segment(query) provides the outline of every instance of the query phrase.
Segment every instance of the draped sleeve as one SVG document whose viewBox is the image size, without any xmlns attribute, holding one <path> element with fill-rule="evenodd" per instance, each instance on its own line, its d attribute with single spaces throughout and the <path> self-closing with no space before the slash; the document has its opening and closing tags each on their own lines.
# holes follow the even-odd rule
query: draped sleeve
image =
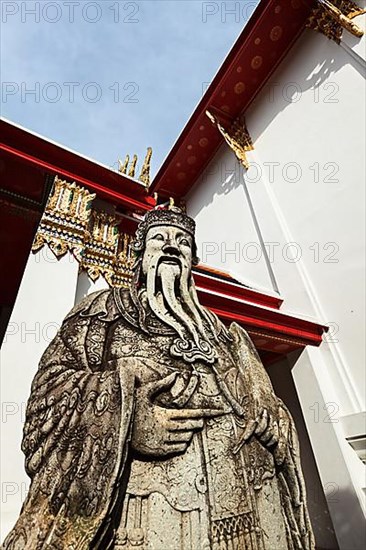
<svg viewBox="0 0 366 550">
<path fill-rule="evenodd" d="M 253 437 L 248 443 L 248 454 L 253 447 L 256 451 L 252 454 L 260 463 L 258 468 L 253 468 L 254 488 L 260 492 L 264 479 L 275 476 L 277 481 L 288 546 L 292 550 L 314 550 L 315 544 L 306 501 L 306 492 L 300 459 L 299 443 L 295 424 L 289 411 L 285 405 L 275 394 L 269 377 L 250 338 L 244 329 L 235 323 L 230 326 L 230 333 L 233 339 L 233 349 L 237 364 L 250 397 L 247 401 L 246 410 L 247 418 L 256 418 L 262 408 L 266 408 L 279 425 L 279 441 L 273 452 L 266 449 Z"/>
<path fill-rule="evenodd" d="M 22 446 L 25 457 L 26 470 L 31 479 L 31 486 L 17 523 L 4 542 L 3 548 L 7 550 L 74 549 L 88 549 L 96 533 L 101 527 L 110 507 L 116 484 L 122 475 L 127 453 L 133 403 L 134 382 L 131 373 L 120 364 L 106 364 L 103 360 L 103 352 L 107 339 L 110 320 L 106 319 L 105 307 L 101 309 L 100 305 L 110 299 L 110 291 L 104 291 L 88 297 L 67 316 L 60 330 L 43 355 L 33 382 L 27 407 Z"/>
</svg>

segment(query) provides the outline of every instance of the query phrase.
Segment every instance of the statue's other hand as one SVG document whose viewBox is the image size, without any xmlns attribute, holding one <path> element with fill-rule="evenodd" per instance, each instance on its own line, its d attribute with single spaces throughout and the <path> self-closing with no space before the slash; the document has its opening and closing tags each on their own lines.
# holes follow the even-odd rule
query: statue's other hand
<svg viewBox="0 0 366 550">
<path fill-rule="evenodd" d="M 234 450 L 235 454 L 242 446 L 246 442 L 254 435 L 255 435 L 260 442 L 267 448 L 273 448 L 279 442 L 279 428 L 278 423 L 268 411 L 265 407 L 261 411 L 255 420 L 249 420 L 246 427 L 243 435 L 239 443 Z"/>
<path fill-rule="evenodd" d="M 258 416 L 255 423 L 254 433 L 259 440 L 264 446 L 268 448 L 273 446 L 278 443 L 279 437 L 279 430 L 277 421 L 271 415 L 265 407 Z"/>
<path fill-rule="evenodd" d="M 171 388 L 176 380 L 177 372 L 162 379 L 150 383 L 137 389 L 135 410 L 133 423 L 131 443 L 133 450 L 147 456 L 162 457 L 185 452 L 192 438 L 194 433 L 202 429 L 204 424 L 204 418 L 213 417 L 224 413 L 205 409 L 168 409 L 154 403 L 154 398 L 161 393 Z"/>
</svg>

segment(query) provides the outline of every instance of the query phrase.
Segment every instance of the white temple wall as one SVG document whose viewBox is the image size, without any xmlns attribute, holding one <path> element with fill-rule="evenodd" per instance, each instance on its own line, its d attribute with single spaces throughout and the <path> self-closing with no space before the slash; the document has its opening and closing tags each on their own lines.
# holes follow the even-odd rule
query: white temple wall
<svg viewBox="0 0 366 550">
<path fill-rule="evenodd" d="M 302 258 L 299 265 L 306 274 L 318 312 L 331 326 L 331 335 L 336 342 L 341 362 L 345 362 L 356 395 L 353 404 L 344 408 L 343 414 L 350 414 L 365 406 L 365 381 L 364 330 L 364 310 L 365 220 L 364 215 L 365 193 L 365 168 L 362 160 L 366 146 L 365 135 L 359 128 L 359 122 L 365 119 L 364 91 L 365 87 L 364 77 L 360 74 L 360 65 L 341 47 L 317 33 L 307 30 L 247 113 L 247 123 L 256 148 L 253 156 L 263 173 L 263 179 L 279 217 L 283 216 L 284 225 Z M 300 312 L 292 292 L 288 295 L 289 287 L 282 285 L 280 289 L 288 308 Z M 281 266 L 274 265 L 275 274 L 280 279 Z M 268 163 L 277 163 L 270 175 Z M 292 102 L 286 98 L 293 92 Z M 256 185 L 247 183 L 252 189 Z"/>
<path fill-rule="evenodd" d="M 364 466 L 345 438 L 365 435 L 364 417 L 365 405 L 364 309 L 365 219 L 364 164 L 365 136 L 361 129 L 365 119 L 364 90 L 364 36 L 361 41 L 345 33 L 345 42 L 340 46 L 316 32 L 307 29 L 246 113 L 246 121 L 255 149 L 247 154 L 251 167 L 244 171 L 225 143 L 187 198 L 188 211 L 198 222 L 198 239 L 217 238 L 227 225 L 238 240 L 260 242 L 263 254 L 260 261 L 248 262 L 248 257 L 242 257 L 240 264 L 234 264 L 230 257 L 224 265 L 217 253 L 207 257 L 207 263 L 239 275 L 242 282 L 278 292 L 284 299 L 283 309 L 304 316 L 309 316 L 330 325 L 330 329 L 319 349 L 309 349 L 301 355 L 292 372 L 340 547 L 346 549 L 362 548 L 365 543 L 359 519 L 365 509 L 365 485 Z M 356 19 L 357 24 L 364 25 L 365 15 Z"/>
<path fill-rule="evenodd" d="M 291 370 L 293 362 L 298 359 L 299 352 L 294 352 L 291 357 L 282 359 L 272 364 L 268 368 L 268 373 L 272 381 L 276 395 L 280 397 L 286 404 L 295 422 L 299 439 L 301 458 L 301 462 L 306 486 L 308 509 L 314 532 L 317 548 L 324 550 L 334 550 L 338 548 L 336 538 L 334 533 L 326 499 L 324 493 L 327 492 L 332 504 L 339 501 L 339 494 L 333 482 L 327 480 L 322 483 L 319 477 L 313 450 L 306 427 L 300 403 L 298 397 Z"/>
<path fill-rule="evenodd" d="M 273 288 L 271 278 L 262 249 L 261 243 L 243 183 L 243 173 L 231 151 L 223 145 L 187 199 L 187 211 L 197 221 L 196 238 L 198 246 L 198 254 L 202 262 L 231 273 L 249 286 L 261 287 L 271 292 Z"/>
<path fill-rule="evenodd" d="M 343 48 L 314 31 L 306 31 L 247 113 L 247 125 L 255 145 L 255 151 L 247 153 L 252 166 L 244 175 L 229 147 L 223 145 L 187 199 L 188 210 L 197 220 L 199 245 L 203 261 L 239 275 L 244 283 L 279 291 L 285 301 L 286 309 L 302 315 L 319 316 L 330 325 L 331 340 L 338 341 L 338 353 L 347 359 L 352 386 L 360 388 L 355 403 L 347 405 L 343 414 L 351 414 L 365 405 L 362 389 L 365 383 L 363 346 L 364 298 L 363 268 L 365 255 L 364 190 L 365 172 L 362 160 L 365 148 L 365 137 L 357 126 L 364 119 L 365 107 L 363 102 L 364 80 L 359 72 L 360 66 Z M 262 238 L 262 258 L 256 262 L 255 251 Z M 305 289 L 303 281 L 299 292 L 299 277 L 303 279 L 304 273 L 311 288 Z M 240 255 L 228 254 L 234 248 L 235 242 L 240 242 Z M 246 189 L 254 211 L 250 212 Z"/>
<path fill-rule="evenodd" d="M 18 516 L 29 486 L 29 479 L 24 470 L 24 457 L 20 450 L 26 406 L 33 378 L 36 372 L 40 358 L 61 325 L 63 318 L 74 305 L 79 263 L 68 253 L 58 261 L 47 246 L 35 254 L 30 254 L 1 350 L 1 404 L 2 408 L 1 423 L 1 530 L 0 539 L 2 540 L 13 526 Z"/>
<path fill-rule="evenodd" d="M 308 347 L 297 360 L 290 356 L 289 361 L 293 366 L 292 373 L 319 473 L 336 534 L 340 550 L 360 550 L 365 547 L 364 510 L 364 465 L 349 444 L 345 440 L 340 419 L 335 407 L 336 403 L 332 399 L 332 386 L 328 386 L 328 392 L 324 391 L 328 382 L 328 374 L 323 359 L 321 349 Z"/>
</svg>

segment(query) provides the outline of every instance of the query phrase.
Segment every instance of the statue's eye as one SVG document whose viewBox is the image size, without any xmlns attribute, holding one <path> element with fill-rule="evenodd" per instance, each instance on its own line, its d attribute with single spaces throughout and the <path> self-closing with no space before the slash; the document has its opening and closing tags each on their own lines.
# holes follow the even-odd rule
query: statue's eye
<svg viewBox="0 0 366 550">
<path fill-rule="evenodd" d="M 158 234 L 155 234 L 152 238 L 155 240 L 163 241 L 164 240 L 164 236 L 162 234 L 156 233 Z"/>
<path fill-rule="evenodd" d="M 181 239 L 179 244 L 183 245 L 184 246 L 190 246 L 190 243 L 188 239 L 184 238 Z"/>
</svg>

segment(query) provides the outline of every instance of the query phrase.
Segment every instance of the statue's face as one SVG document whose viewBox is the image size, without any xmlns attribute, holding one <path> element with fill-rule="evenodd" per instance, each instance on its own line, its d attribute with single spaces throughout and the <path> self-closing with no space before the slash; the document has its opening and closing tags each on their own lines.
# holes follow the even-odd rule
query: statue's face
<svg viewBox="0 0 366 550">
<path fill-rule="evenodd" d="M 191 235 L 182 229 L 177 227 L 166 225 L 161 225 L 149 229 L 146 236 L 145 247 L 142 263 L 142 270 L 145 275 L 151 268 L 159 275 L 160 266 L 168 267 L 174 271 L 179 270 L 180 272 L 183 265 L 190 273 L 192 262 L 192 239 Z"/>
<path fill-rule="evenodd" d="M 212 362 L 213 350 L 204 322 L 207 323 L 208 329 L 217 337 L 214 326 L 209 316 L 203 309 L 199 303 L 191 271 L 192 267 L 192 258 L 195 251 L 195 244 L 192 236 L 183 229 L 168 225 L 160 225 L 149 229 L 145 238 L 145 246 L 141 262 L 141 269 L 143 276 L 137 286 L 143 307 L 148 307 L 158 319 L 172 328 L 178 334 L 180 345 L 185 349 L 190 346 L 197 347 L 199 356 Z"/>
</svg>

